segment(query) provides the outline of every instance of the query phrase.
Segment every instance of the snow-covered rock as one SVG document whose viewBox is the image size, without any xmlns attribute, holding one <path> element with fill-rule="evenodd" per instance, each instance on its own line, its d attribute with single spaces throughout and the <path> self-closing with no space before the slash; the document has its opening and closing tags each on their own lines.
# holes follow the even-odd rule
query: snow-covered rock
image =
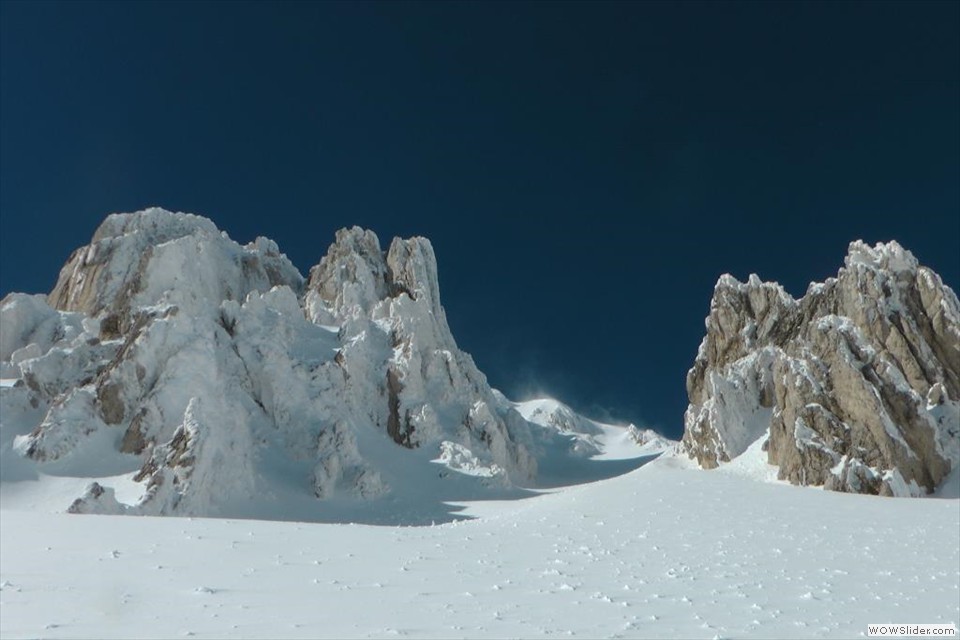
<svg viewBox="0 0 960 640">
<path fill-rule="evenodd" d="M 355 227 L 338 232 L 336 240 L 321 263 L 311 271 L 305 301 L 308 318 L 314 322 L 339 325 L 343 346 L 337 357 L 344 373 L 345 397 L 355 402 L 354 410 L 405 447 L 436 446 L 447 439 L 491 457 L 491 461 L 506 469 L 515 480 L 530 481 L 536 475 L 536 462 L 523 445 L 526 425 L 506 419 L 511 409 L 498 403 L 486 380 L 469 355 L 459 350 L 451 333 L 440 301 L 436 260 L 432 246 L 426 238 L 394 239 L 386 253 L 381 250 L 378 238 L 373 232 Z M 510 424 L 521 425 L 511 433 Z"/>
<path fill-rule="evenodd" d="M 753 274 L 745 284 L 725 274 L 717 283 L 706 324 L 707 332 L 686 381 L 690 404 L 685 415 L 684 449 L 707 469 L 737 458 L 762 437 L 769 463 L 779 466 L 779 477 L 796 484 L 819 485 L 841 491 L 903 496 L 931 493 L 960 462 L 960 305 L 954 292 L 931 270 L 918 264 L 914 256 L 895 242 L 871 247 L 860 241 L 851 243 L 845 264 L 836 278 L 811 284 L 805 296 L 796 301 L 775 283 L 763 283 Z"/>
<path fill-rule="evenodd" d="M 89 316 L 102 316 L 106 322 L 100 330 L 109 336 L 124 333 L 134 319 L 130 316 L 144 306 L 175 305 L 185 312 L 201 313 L 217 306 L 209 303 L 225 300 L 243 300 L 250 291 L 266 291 L 275 286 L 285 285 L 298 292 L 304 279 L 270 239 L 261 238 L 243 247 L 232 241 L 208 219 L 190 214 L 172 213 L 155 207 L 133 214 L 116 214 L 108 216 L 95 233 L 91 244 L 75 251 L 61 271 L 57 284 L 48 297 L 52 307 L 66 311 L 79 311 Z"/>
<path fill-rule="evenodd" d="M 153 208 L 138 213 L 110 215 L 95 233 L 91 244 L 73 253 L 49 297 L 12 294 L 0 302 L 0 455 L 17 477 L 48 473 L 89 479 L 64 507 L 74 512 L 310 518 L 323 501 L 376 499 L 413 490 L 424 476 L 437 483 L 451 475 L 468 476 L 487 487 L 535 484 L 538 454 L 545 454 L 543 427 L 523 418 L 512 403 L 492 389 L 469 355 L 457 348 L 440 302 L 436 260 L 430 242 L 423 238 L 395 239 L 385 252 L 373 231 L 344 228 L 306 281 L 272 241 L 262 238 L 242 247 L 205 218 Z M 556 423 L 551 432 L 572 431 L 586 439 L 592 426 L 571 412 L 572 426 Z M 117 498 L 105 479 L 120 474 L 139 490 Z M 313 502 L 309 512 L 284 510 L 302 498 Z M 430 473 L 432 461 L 447 467 L 451 473 Z M 598 453 L 596 441 L 584 453 Z"/>
</svg>

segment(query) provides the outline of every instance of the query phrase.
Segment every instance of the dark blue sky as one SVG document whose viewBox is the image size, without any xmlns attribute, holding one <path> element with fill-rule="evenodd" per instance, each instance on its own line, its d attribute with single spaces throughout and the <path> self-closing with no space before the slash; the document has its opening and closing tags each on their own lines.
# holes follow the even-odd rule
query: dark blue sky
<svg viewBox="0 0 960 640">
<path fill-rule="evenodd" d="M 271 236 L 304 273 L 321 258 L 338 227 L 355 224 L 372 228 L 382 237 L 418 234 L 432 238 L 438 257 L 443 298 L 454 334 L 494 384 L 516 398 L 538 390 L 553 394 L 590 414 L 646 422 L 678 437 L 686 402 L 684 378 L 697 350 L 714 283 L 722 272 L 781 281 L 794 295 L 838 270 L 850 239 L 899 240 L 955 288 L 960 280 L 960 3 L 530 3 L 337 4 L 3 3 L 0 11 L 0 291 L 49 291 L 69 251 L 87 241 L 104 214 L 155 205 L 207 215 L 239 242 Z"/>
</svg>

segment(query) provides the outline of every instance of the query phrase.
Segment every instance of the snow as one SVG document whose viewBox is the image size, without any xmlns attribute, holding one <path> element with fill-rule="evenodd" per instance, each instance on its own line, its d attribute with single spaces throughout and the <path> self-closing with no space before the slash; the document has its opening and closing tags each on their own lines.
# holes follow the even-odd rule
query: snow
<svg viewBox="0 0 960 640">
<path fill-rule="evenodd" d="M 951 472 L 943 483 L 934 494 L 935 497 L 949 499 L 960 499 L 960 467 L 956 467 Z"/>
<path fill-rule="evenodd" d="M 260 239 L 243 247 L 234 242 L 210 220 L 193 214 L 171 212 L 155 207 L 134 213 L 112 214 L 98 228 L 90 245 L 74 254 L 61 271 L 58 284 L 51 296 L 69 308 L 94 313 L 107 309 L 124 312 L 125 298 L 134 308 L 159 304 L 176 305 L 184 312 L 201 315 L 215 309 L 222 300 L 244 298 L 250 291 L 265 291 L 277 284 L 285 284 L 298 291 L 304 279 L 272 241 Z"/>
<path fill-rule="evenodd" d="M 687 430 L 695 429 L 707 415 L 719 441 L 718 459 L 734 459 L 745 451 L 769 430 L 772 409 L 761 405 L 761 390 L 769 384 L 773 363 L 778 354 L 777 350 L 771 347 L 765 347 L 731 363 L 720 372 L 709 372 L 708 383 L 711 395 L 698 411 L 691 405 L 686 412 L 685 421 Z"/>
<path fill-rule="evenodd" d="M 710 473 L 691 468 L 689 461 L 669 454 L 626 475 L 585 485 L 571 486 L 529 499 L 463 503 L 463 513 L 474 519 L 433 526 L 406 527 L 235 520 L 65 515 L 12 510 L 4 500 L 0 514 L 0 633 L 5 638 L 126 638 L 130 637 L 333 638 L 402 637 L 430 638 L 561 637 L 771 638 L 852 637 L 865 635 L 867 622 L 904 621 L 955 623 L 960 619 L 960 546 L 960 499 L 900 501 L 760 482 L 730 471 L 738 460 Z"/>
<path fill-rule="evenodd" d="M 552 398 L 541 398 L 512 403 L 499 394 L 503 401 L 509 404 L 528 422 L 543 427 L 547 438 L 555 439 L 559 436 L 570 444 L 570 454 L 587 456 L 592 460 L 619 460 L 634 459 L 640 456 L 657 455 L 677 444 L 650 429 L 641 429 L 632 424 L 622 425 L 599 422 L 576 413 L 568 406 Z"/>
<path fill-rule="evenodd" d="M 497 400 L 512 407 L 531 427 L 532 442 L 526 445 L 538 459 L 537 488 L 557 487 L 607 478 L 629 472 L 658 455 L 674 447 L 676 443 L 649 429 L 641 429 L 632 424 L 624 425 L 607 424 L 581 416 L 566 405 L 552 398 L 542 398 L 513 403 L 497 393 Z"/>
<path fill-rule="evenodd" d="M 756 440 L 741 454 L 729 462 L 723 463 L 715 471 L 716 473 L 733 475 L 763 482 L 789 484 L 778 479 L 778 467 L 768 463 L 768 455 L 764 448 L 769 438 L 769 434 L 765 434 Z M 769 423 L 769 414 L 765 419 Z M 685 456 L 684 460 L 691 460 Z"/>
<path fill-rule="evenodd" d="M 845 263 L 848 268 L 853 268 L 861 266 L 873 269 L 887 269 L 895 273 L 904 272 L 917 272 L 918 262 L 911 252 L 905 249 L 895 241 L 887 243 L 878 243 L 872 248 L 860 239 L 850 243 Z"/>
<path fill-rule="evenodd" d="M 843 637 L 862 634 L 868 621 L 958 621 L 960 486 L 956 471 L 934 500 L 900 502 L 797 488 L 778 481 L 763 449 L 772 413 L 755 399 L 770 374 L 771 351 L 733 362 L 727 376 L 711 380 L 716 401 L 731 409 L 719 443 L 734 460 L 704 473 L 653 430 L 590 420 L 550 397 L 515 404 L 489 386 L 469 355 L 459 350 L 444 317 L 433 250 L 427 239 L 394 240 L 384 253 L 375 234 L 358 228 L 343 230 L 307 282 L 266 237 L 241 247 L 202 217 L 153 210 L 111 216 L 64 268 L 54 296 L 60 312 L 42 296 L 10 295 L 0 305 L 0 638 L 257 637 Z M 939 421 L 956 406 L 947 400 L 930 414 Z"/>
<path fill-rule="evenodd" d="M 0 303 L 4 308 L 3 321 L 3 329 L 0 333 L 0 361 L 14 365 L 45 352 L 56 342 L 73 339 L 83 331 L 80 314 L 59 312 L 49 307 L 45 296 L 14 293 L 4 297 Z M 3 370 L 19 373 L 7 365 Z"/>
</svg>

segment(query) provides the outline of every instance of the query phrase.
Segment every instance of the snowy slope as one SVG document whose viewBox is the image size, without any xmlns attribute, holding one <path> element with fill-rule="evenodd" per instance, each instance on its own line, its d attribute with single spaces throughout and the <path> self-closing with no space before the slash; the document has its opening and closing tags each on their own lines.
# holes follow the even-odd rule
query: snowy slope
<svg viewBox="0 0 960 640">
<path fill-rule="evenodd" d="M 671 449 L 677 444 L 652 430 L 638 428 L 634 425 L 617 425 L 602 423 L 578 414 L 566 405 L 552 398 L 542 398 L 509 404 L 533 427 L 531 449 L 538 457 L 538 487 L 553 487 L 592 481 L 625 473 L 638 467 L 638 458 L 651 458 Z"/>
<path fill-rule="evenodd" d="M 490 387 L 470 356 L 458 348 L 443 314 L 433 249 L 425 238 L 395 239 L 385 251 L 372 231 L 342 229 L 322 261 L 303 279 L 269 239 L 239 246 L 204 218 L 155 210 L 108 218 L 90 244 L 73 254 L 50 297 L 13 294 L 0 302 L 0 635 L 4 638 L 261 637 L 847 637 L 863 635 L 870 622 L 957 622 L 960 618 L 960 477 L 955 470 L 930 501 L 899 501 L 814 491 L 780 482 L 765 450 L 768 412 L 753 409 L 724 427 L 745 430 L 733 459 L 707 474 L 653 431 L 592 421 L 552 398 L 514 403 Z M 720 389 L 732 400 L 764 381 L 745 375 Z"/>
<path fill-rule="evenodd" d="M 541 398 L 511 404 L 526 421 L 544 428 L 543 432 L 551 438 L 566 438 L 573 453 L 583 452 L 591 454 L 592 459 L 613 459 L 636 458 L 638 451 L 645 455 L 656 455 L 673 447 L 676 443 L 649 429 L 641 429 L 632 424 L 624 425 L 609 424 L 590 419 L 575 412 L 568 406 L 552 398 Z"/>
<path fill-rule="evenodd" d="M 960 622 L 960 500 L 897 501 L 760 482 L 732 473 L 730 464 L 708 474 L 692 468 L 689 461 L 667 456 L 623 476 L 524 500 L 470 503 L 464 511 L 478 519 L 424 527 L 385 527 L 200 519 L 63 515 L 3 510 L 0 514 L 0 634 L 5 638 L 174 638 L 357 638 L 640 637 L 687 638 L 844 638 L 864 636 L 868 622 Z"/>
<path fill-rule="evenodd" d="M 459 503 L 471 500 L 513 500 L 537 495 L 536 490 L 599 480 L 630 472 L 677 444 L 650 430 L 593 422 L 572 412 L 568 407 L 550 398 L 535 402 L 547 404 L 582 422 L 579 427 L 591 430 L 589 436 L 577 431 L 563 431 L 549 423 L 530 422 L 534 432 L 529 447 L 537 453 L 541 468 L 536 485 L 531 490 L 506 483 L 502 474 L 464 447 L 445 441 L 437 451 L 426 449 L 406 450 L 375 434 L 365 442 L 365 454 L 385 476 L 404 489 L 361 501 L 349 495 L 331 496 L 322 501 L 302 489 L 301 478 L 309 476 L 309 466 L 278 457 L 269 458 L 259 463 L 260 485 L 269 491 L 270 500 L 244 505 L 240 500 L 219 509 L 230 508 L 232 517 L 336 523 L 351 522 L 385 525 L 420 525 L 464 519 Z M 97 475 L 104 467 L 102 459 L 85 460 L 75 459 L 68 465 L 53 463 L 38 466 L 18 456 L 8 440 L 0 458 L 0 508 L 17 511 L 62 512 L 94 482 L 107 489 L 120 504 L 119 513 L 136 513 L 123 505 L 137 505 L 145 495 L 144 484 L 136 481 L 137 469 L 114 475 Z M 530 403 L 515 403 L 521 413 Z M 228 459 L 222 463 L 238 467 Z"/>
</svg>

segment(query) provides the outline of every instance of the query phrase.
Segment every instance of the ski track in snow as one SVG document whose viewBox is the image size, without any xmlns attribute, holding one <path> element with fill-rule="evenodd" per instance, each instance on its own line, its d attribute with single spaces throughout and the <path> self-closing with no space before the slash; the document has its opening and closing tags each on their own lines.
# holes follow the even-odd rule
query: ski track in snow
<svg viewBox="0 0 960 640">
<path fill-rule="evenodd" d="M 477 519 L 421 528 L 232 520 L 68 515 L 4 510 L 0 513 L 0 634 L 5 638 L 121 638 L 132 637 L 263 638 L 441 638 L 536 637 L 817 638 L 865 636 L 867 623 L 902 622 L 956 623 L 960 617 L 960 499 L 895 500 L 759 482 L 732 471 L 702 472 L 669 455 L 628 474 L 523 500 L 469 503 L 465 511 Z"/>
</svg>

